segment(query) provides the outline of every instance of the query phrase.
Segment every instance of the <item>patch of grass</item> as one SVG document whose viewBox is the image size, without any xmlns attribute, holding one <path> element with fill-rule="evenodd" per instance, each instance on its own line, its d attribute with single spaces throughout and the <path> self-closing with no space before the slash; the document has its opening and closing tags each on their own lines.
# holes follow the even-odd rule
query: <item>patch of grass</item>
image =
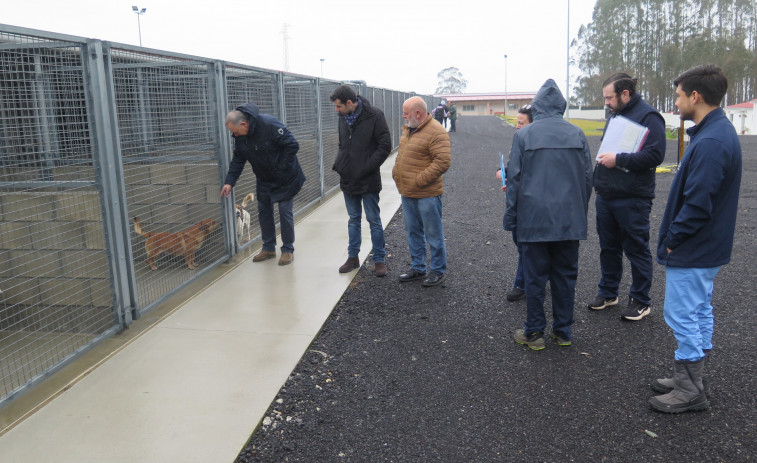
<svg viewBox="0 0 757 463">
<path fill-rule="evenodd" d="M 583 130 L 586 136 L 602 136 L 605 121 L 578 119 L 570 119 L 570 123 L 577 126 Z M 516 124 L 516 116 L 508 116 L 498 115 L 497 117 L 506 121 L 506 122 L 514 127 Z"/>
<path fill-rule="evenodd" d="M 580 119 L 575 119 L 571 118 L 569 122 L 578 127 L 581 128 L 586 136 L 601 136 L 603 132 L 605 121 Z"/>
</svg>

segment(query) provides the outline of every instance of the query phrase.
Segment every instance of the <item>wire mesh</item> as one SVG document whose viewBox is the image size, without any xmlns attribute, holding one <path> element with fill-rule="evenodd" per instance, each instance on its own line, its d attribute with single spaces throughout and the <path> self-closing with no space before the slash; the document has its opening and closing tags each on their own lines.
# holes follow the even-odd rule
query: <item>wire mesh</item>
<svg viewBox="0 0 757 463">
<path fill-rule="evenodd" d="M 94 339 L 114 327 L 113 302 L 99 196 L 96 184 L 84 81 L 82 45 L 0 31 L 0 183 L 0 374 L 0 399 L 10 396 L 54 366 L 71 357 Z"/>
<path fill-rule="evenodd" d="M 278 80 L 279 74 L 274 72 L 251 69 L 235 66 L 226 66 L 227 105 L 225 110 L 229 111 L 245 103 L 252 102 L 258 106 L 261 113 L 270 114 L 280 120 L 282 119 L 281 113 L 280 94 Z M 235 185 L 234 190 L 235 206 L 238 206 L 238 214 L 239 220 L 235 224 L 238 242 L 246 246 L 260 238 L 260 229 L 257 209 L 253 203 L 248 203 L 246 207 L 243 207 L 244 198 L 250 193 L 254 194 L 256 187 L 256 178 L 249 166 L 245 166 L 245 169 Z M 229 132 L 230 145 L 233 150 L 233 138 Z M 224 154 L 230 159 L 232 155 L 231 151 Z M 249 229 L 247 223 L 247 216 L 245 212 L 249 215 Z"/>
<path fill-rule="evenodd" d="M 294 205 L 295 213 L 318 199 L 322 197 L 321 184 L 321 162 L 318 151 L 318 139 L 317 96 L 315 80 L 298 76 L 284 75 L 284 99 L 286 119 L 285 123 L 299 143 L 299 150 L 297 156 L 307 180 L 298 194 L 295 198 Z"/>
<path fill-rule="evenodd" d="M 324 188 L 327 193 L 339 185 L 340 179 L 338 174 L 332 169 L 335 162 L 339 146 L 338 123 L 340 119 L 330 98 L 340 83 L 321 80 L 320 84 L 321 118 L 324 174 Z"/>
<path fill-rule="evenodd" d="M 113 49 L 111 55 L 127 205 L 133 225 L 132 238 L 139 306 L 144 308 L 193 278 L 207 265 L 224 257 L 218 162 L 215 152 L 214 129 L 219 122 L 212 109 L 209 86 L 210 71 L 208 63 L 142 52 Z"/>
<path fill-rule="evenodd" d="M 224 82 L 217 82 L 218 61 L 0 25 L 0 407 L 77 355 L 127 324 L 129 315 L 148 310 L 211 267 L 230 257 L 234 247 L 224 242 L 225 230 L 237 226 L 233 214 L 224 214 L 219 192 L 231 152 L 222 152 L 233 143 L 223 128 L 223 112 L 250 101 L 286 124 L 300 144 L 298 157 L 308 181 L 295 199 L 295 214 L 301 213 L 337 187 L 339 178 L 331 169 L 338 149 L 338 117 L 328 96 L 340 83 L 220 62 Z M 399 140 L 399 93 L 351 83 L 387 116 L 395 147 Z M 255 177 L 248 168 L 235 186 L 235 203 L 240 206 L 245 196 L 255 191 Z M 238 244 L 247 245 L 260 237 L 256 208 L 248 203 L 250 233 L 237 234 Z"/>
</svg>

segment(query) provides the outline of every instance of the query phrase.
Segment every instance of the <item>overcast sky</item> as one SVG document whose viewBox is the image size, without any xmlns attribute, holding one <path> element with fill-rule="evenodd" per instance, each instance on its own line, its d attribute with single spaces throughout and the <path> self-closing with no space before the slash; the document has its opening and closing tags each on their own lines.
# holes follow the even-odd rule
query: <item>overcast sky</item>
<svg viewBox="0 0 757 463">
<path fill-rule="evenodd" d="M 279 70 L 285 70 L 283 24 L 287 24 L 288 70 L 295 73 L 320 76 L 336 80 L 365 80 L 370 86 L 432 94 L 436 89 L 438 71 L 451 66 L 458 67 L 468 82 L 467 93 L 501 92 L 505 90 L 505 69 L 508 92 L 535 92 L 547 78 L 554 78 L 564 93 L 566 82 L 568 0 L 403 0 L 210 0 L 11 0 L 0 9 L 0 23 L 135 45 L 139 44 L 138 21 L 131 5 L 148 9 L 140 18 L 143 46 Z M 575 39 L 580 25 L 590 23 L 595 0 L 570 0 L 570 38 Z"/>
</svg>

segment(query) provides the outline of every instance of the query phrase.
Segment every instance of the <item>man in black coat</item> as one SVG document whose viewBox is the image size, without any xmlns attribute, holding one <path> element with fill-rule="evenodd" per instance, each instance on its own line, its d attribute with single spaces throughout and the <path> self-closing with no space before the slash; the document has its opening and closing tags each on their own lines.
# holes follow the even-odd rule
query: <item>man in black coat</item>
<svg viewBox="0 0 757 463">
<path fill-rule="evenodd" d="M 293 260 L 294 225 L 293 210 L 294 196 L 299 192 L 305 181 L 305 176 L 298 161 L 296 154 L 299 149 L 299 144 L 289 130 L 273 116 L 259 113 L 258 106 L 251 102 L 240 106 L 227 114 L 226 126 L 234 137 L 234 146 L 233 157 L 220 195 L 228 197 L 244 168 L 246 162 L 249 162 L 256 176 L 256 192 L 258 208 L 258 216 L 263 243 L 262 251 L 253 258 L 253 262 L 259 262 L 276 257 L 276 225 L 274 215 L 274 204 L 278 202 L 282 238 L 281 255 L 278 265 L 289 265 Z"/>
<path fill-rule="evenodd" d="M 607 120 L 605 130 L 613 117 L 622 116 L 649 129 L 647 137 L 640 150 L 634 153 L 598 153 L 593 185 L 596 192 L 596 225 L 600 246 L 600 262 L 602 274 L 595 299 L 587 305 L 589 309 L 598 310 L 618 304 L 619 289 L 623 271 L 623 254 L 630 260 L 632 277 L 627 307 L 621 311 L 622 320 L 637 321 L 648 315 L 651 310 L 650 292 L 653 275 L 653 263 L 649 246 L 650 216 L 655 189 L 655 170 L 664 160 L 666 144 L 664 120 L 658 111 L 649 105 L 636 91 L 636 79 L 624 73 L 616 73 L 603 83 L 603 95 L 606 107 L 612 111 L 612 117 Z"/>
<path fill-rule="evenodd" d="M 360 266 L 358 255 L 361 247 L 361 224 L 363 207 L 371 230 L 372 250 L 375 275 L 381 277 L 386 276 L 384 228 L 381 221 L 379 203 L 379 193 L 382 188 L 380 168 L 387 158 L 392 148 L 390 132 L 384 115 L 381 110 L 370 105 L 368 100 L 357 95 L 353 89 L 345 85 L 340 85 L 330 97 L 339 115 L 339 149 L 333 168 L 340 176 L 340 183 L 349 217 L 348 226 L 348 259 L 339 269 L 339 273 L 346 273 Z"/>
</svg>

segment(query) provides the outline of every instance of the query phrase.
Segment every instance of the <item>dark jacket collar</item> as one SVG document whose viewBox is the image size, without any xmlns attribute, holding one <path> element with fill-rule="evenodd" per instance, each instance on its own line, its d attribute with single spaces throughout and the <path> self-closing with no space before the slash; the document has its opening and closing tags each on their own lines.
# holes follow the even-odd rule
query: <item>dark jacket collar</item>
<svg viewBox="0 0 757 463">
<path fill-rule="evenodd" d="M 722 108 L 718 107 L 712 111 L 707 114 L 700 122 L 700 123 L 693 126 L 686 130 L 688 135 L 691 137 L 695 136 L 701 129 L 704 126 L 711 121 L 719 117 L 725 117 Z"/>
</svg>

